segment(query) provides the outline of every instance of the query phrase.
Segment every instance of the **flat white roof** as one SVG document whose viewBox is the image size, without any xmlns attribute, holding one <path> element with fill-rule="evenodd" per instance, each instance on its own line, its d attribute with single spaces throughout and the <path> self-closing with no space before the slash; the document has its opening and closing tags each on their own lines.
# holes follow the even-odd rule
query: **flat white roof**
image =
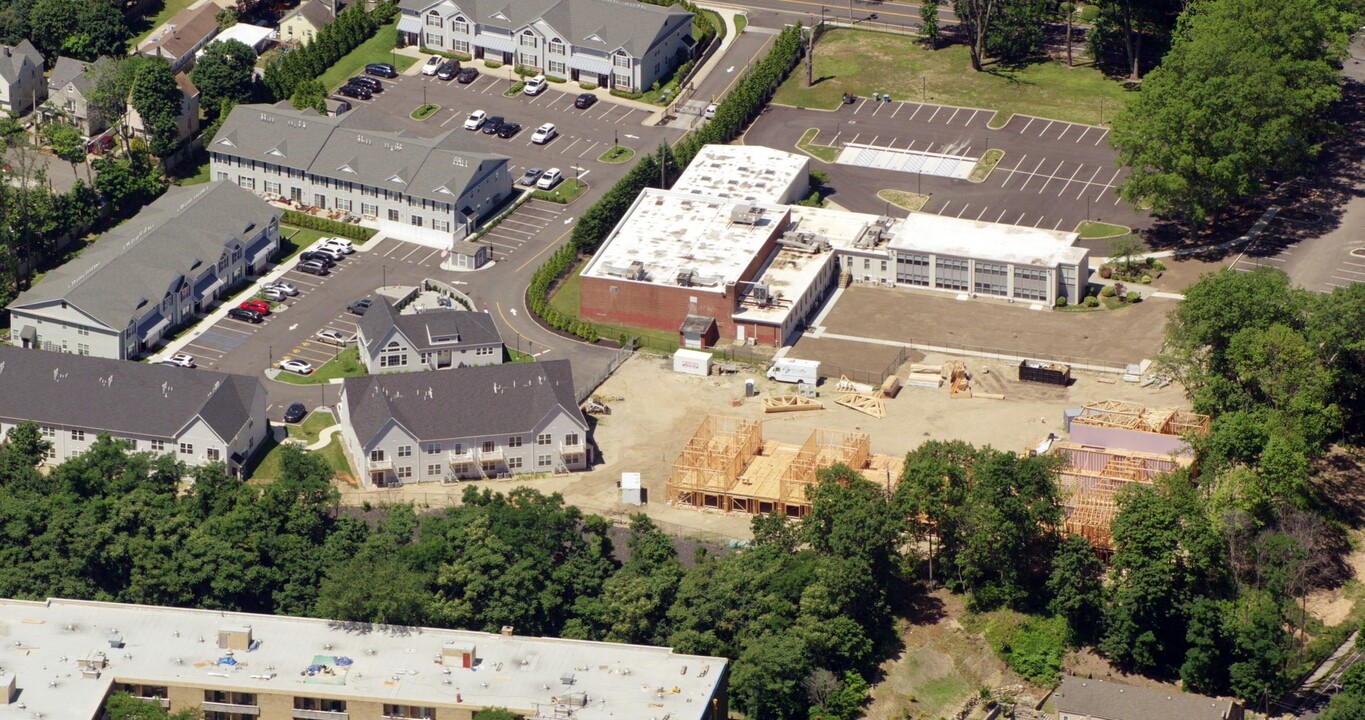
<svg viewBox="0 0 1365 720">
<path fill-rule="evenodd" d="M 810 161 L 806 156 L 762 146 L 707 145 L 702 148 L 673 186 L 674 191 L 756 202 L 783 202 L 790 187 L 798 181 L 805 181 Z"/>
<path fill-rule="evenodd" d="M 692 291 L 723 293 L 726 284 L 738 281 L 743 271 L 785 220 L 787 206 L 736 201 L 654 189 L 645 189 L 582 273 L 586 277 L 638 282 L 677 287 L 678 274 L 692 272 Z M 734 212 L 751 206 L 759 209 L 755 223 L 733 221 Z"/>
<path fill-rule="evenodd" d="M 265 28 L 240 22 L 220 32 L 209 44 L 231 40 L 236 40 L 245 44 L 255 50 L 260 43 L 271 36 L 274 31 L 270 28 Z"/>
<path fill-rule="evenodd" d="M 234 691 L 478 708 L 498 706 L 532 714 L 537 707 L 589 697 L 586 706 L 573 705 L 574 717 L 584 720 L 663 717 L 685 720 L 703 717 L 728 661 L 722 658 L 681 655 L 664 648 L 435 629 L 385 626 L 302 618 L 55 599 L 44 602 L 0 600 L 0 666 L 16 676 L 21 704 L 0 705 L 1 719 L 92 720 L 114 681 L 175 686 L 206 686 Z M 217 647 L 218 631 L 250 625 L 255 649 L 228 652 Z M 475 647 L 476 666 L 471 669 L 440 664 L 443 647 Z M 82 676 L 81 661 L 102 652 L 108 661 L 98 678 Z M 121 636 L 123 648 L 110 647 L 111 635 Z M 328 670 L 308 674 L 310 666 Z"/>
<path fill-rule="evenodd" d="M 893 236 L 888 247 L 899 252 L 915 252 L 941 254 L 985 260 L 1039 266 L 1052 267 L 1060 263 L 1079 264 L 1089 251 L 1076 245 L 1077 233 L 954 218 L 925 213 L 912 213 L 892 227 Z"/>
</svg>

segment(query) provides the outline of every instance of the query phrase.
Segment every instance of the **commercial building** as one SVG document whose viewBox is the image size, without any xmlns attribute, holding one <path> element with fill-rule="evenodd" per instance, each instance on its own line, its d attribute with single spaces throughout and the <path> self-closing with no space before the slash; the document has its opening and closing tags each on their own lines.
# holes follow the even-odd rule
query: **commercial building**
<svg viewBox="0 0 1365 720">
<path fill-rule="evenodd" d="M 176 14 L 158 31 L 140 43 L 137 48 L 137 54 L 166 59 L 171 65 L 173 72 L 189 69 L 196 57 L 196 53 L 221 31 L 215 15 L 221 8 L 214 3 L 206 3 L 195 7 L 185 9 Z"/>
<path fill-rule="evenodd" d="M 728 716 L 728 660 L 676 653 L 671 648 L 520 636 L 509 626 L 501 634 L 100 602 L 53 599 L 44 601 L 0 600 L 0 621 L 8 630 L 4 668 L 0 673 L 0 720 L 97 720 L 107 697 L 119 691 L 157 702 L 172 712 L 200 709 L 209 720 L 397 720 L 403 718 L 469 720 L 482 709 L 505 708 L 527 718 L 721 720 Z"/>
<path fill-rule="evenodd" d="M 222 461 L 233 475 L 241 471 L 268 434 L 265 388 L 258 378 L 209 371 L 71 355 L 57 355 L 10 347 L 0 347 L 0 436 L 23 422 L 37 423 L 42 438 L 51 444 L 46 460 L 55 464 L 87 450 L 102 433 L 131 443 L 134 450 L 171 455 L 179 461 L 195 466 Z"/>
<path fill-rule="evenodd" d="M 513 191 L 507 158 L 477 151 L 477 141 L 459 127 L 432 138 L 416 138 L 402 133 L 370 130 L 357 115 L 323 116 L 310 109 L 299 112 L 284 102 L 273 105 L 237 105 L 209 144 L 212 178 L 233 182 L 270 200 L 276 200 L 338 219 L 354 218 L 398 239 L 448 249 L 468 235 L 480 220 L 494 212 Z"/>
<path fill-rule="evenodd" d="M 610 0 L 520 0 L 514 3 L 495 0 L 402 0 L 398 30 L 405 43 L 543 71 L 547 75 L 636 93 L 663 79 L 693 53 L 692 15 L 672 7 Z"/>
<path fill-rule="evenodd" d="M 46 99 L 48 89 L 43 77 L 45 58 L 26 38 L 16 46 L 0 45 L 0 111 L 21 116 L 26 114 Z"/>
<path fill-rule="evenodd" d="M 216 305 L 226 292 L 251 275 L 261 274 L 279 246 L 279 211 L 248 192 L 226 182 L 212 182 L 204 185 L 172 188 L 128 221 L 112 229 L 75 259 L 54 270 L 9 304 L 12 346 L 129 360 L 158 345 L 167 332 Z"/>
<path fill-rule="evenodd" d="M 345 445 L 353 463 L 369 486 L 387 486 L 424 482 L 443 482 L 531 473 L 556 473 L 587 469 L 589 462 L 588 426 L 578 406 L 568 360 L 494 365 L 431 372 L 372 375 L 345 379 L 338 407 Z"/>
<path fill-rule="evenodd" d="M 505 348 L 489 313 L 449 309 L 433 309 L 417 312 L 400 312 L 400 308 L 384 297 L 378 297 L 358 324 L 357 340 L 362 359 L 371 374 L 424 371 L 458 367 L 502 364 Z"/>
<path fill-rule="evenodd" d="M 1052 696 L 1057 720 L 1241 720 L 1246 715 L 1241 705 L 1235 701 L 1159 689 L 1130 686 L 1108 681 L 1080 678 L 1068 675 L 1063 677 L 1061 684 Z"/>
<path fill-rule="evenodd" d="M 844 282 L 913 288 L 1050 306 L 1063 296 L 1072 303 L 1081 298 L 1088 274 L 1087 250 L 1075 246 L 1076 234 L 915 213 L 903 219 L 786 204 L 808 193 L 808 162 L 783 151 L 748 146 L 704 149 L 670 190 L 645 189 L 582 272 L 581 314 L 590 321 L 678 331 L 686 321 L 689 335 L 776 346 L 803 328 L 806 319 L 840 278 Z"/>
</svg>

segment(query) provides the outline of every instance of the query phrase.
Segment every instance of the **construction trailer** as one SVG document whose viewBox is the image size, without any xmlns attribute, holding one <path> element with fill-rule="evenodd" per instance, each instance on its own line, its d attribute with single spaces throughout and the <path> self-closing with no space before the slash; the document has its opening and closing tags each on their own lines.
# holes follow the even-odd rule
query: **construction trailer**
<svg viewBox="0 0 1365 720">
<path fill-rule="evenodd" d="M 793 517 L 803 517 L 812 507 L 806 490 L 817 481 L 819 470 L 843 463 L 860 472 L 869 480 L 893 490 L 900 476 L 904 460 L 870 453 L 870 437 L 866 433 L 814 430 L 801 446 L 763 440 L 760 422 L 720 416 L 707 416 L 675 460 L 666 489 L 668 503 L 679 506 L 749 514 L 777 512 Z"/>
</svg>

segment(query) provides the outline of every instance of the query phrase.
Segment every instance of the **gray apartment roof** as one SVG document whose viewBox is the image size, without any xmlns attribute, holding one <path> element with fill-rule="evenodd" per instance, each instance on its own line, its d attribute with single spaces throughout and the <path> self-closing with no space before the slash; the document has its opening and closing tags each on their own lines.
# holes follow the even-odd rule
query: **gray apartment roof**
<svg viewBox="0 0 1365 720">
<path fill-rule="evenodd" d="M 1225 720 L 1232 715 L 1233 702 L 1196 695 L 1130 686 L 1105 681 L 1064 676 L 1061 685 L 1054 694 L 1055 705 L 1060 712 L 1110 720 Z"/>
<path fill-rule="evenodd" d="M 539 20 L 545 22 L 571 44 L 609 52 L 621 47 L 633 56 L 641 57 L 683 18 L 690 18 L 691 14 L 676 8 L 612 0 L 448 0 L 453 5 L 482 25 L 491 26 L 514 32 Z M 447 0 L 400 0 L 400 7 L 414 13 L 423 12 Z"/>
<path fill-rule="evenodd" d="M 44 62 L 44 58 L 29 40 L 25 39 L 15 46 L 0 46 L 4 51 L 0 59 L 0 78 L 7 82 L 13 82 L 19 78 L 22 69 L 23 61 L 26 58 L 41 70 Z"/>
<path fill-rule="evenodd" d="M 0 346 L 0 418 L 13 422 L 29 420 L 39 424 L 104 431 L 123 436 L 131 435 L 171 439 L 198 415 L 222 438 L 229 442 L 249 420 L 260 381 L 255 377 L 94 357 Z"/>
<path fill-rule="evenodd" d="M 586 430 L 587 425 L 577 405 L 569 363 L 566 359 L 542 362 L 492 365 L 418 373 L 375 375 L 347 378 L 343 387 L 353 428 L 362 445 L 367 446 L 392 418 L 420 441 L 529 433 L 549 414 L 561 410 Z"/>
<path fill-rule="evenodd" d="M 118 331 L 143 314 L 144 303 L 159 303 L 177 277 L 199 273 L 197 265 L 217 263 L 230 239 L 240 241 L 276 217 L 280 212 L 249 192 L 225 180 L 198 186 L 171 189 L 128 221 L 110 231 L 78 257 L 48 274 L 45 278 L 14 300 L 10 307 L 19 308 L 61 299 Z"/>
<path fill-rule="evenodd" d="M 456 128 L 433 138 L 412 137 L 403 133 L 378 130 L 359 113 L 348 113 L 340 117 L 321 116 L 312 110 L 296 111 L 286 103 L 271 105 L 248 105 L 235 107 L 210 145 L 210 150 L 260 162 L 268 162 L 330 178 L 348 181 L 440 202 L 455 203 L 472 180 L 508 159 L 478 151 L 466 132 Z"/>
<path fill-rule="evenodd" d="M 491 315 L 486 312 L 477 312 L 457 310 L 444 310 L 407 314 L 400 314 L 389 300 L 380 297 L 362 318 L 359 327 L 367 342 L 366 351 L 373 353 L 392 327 L 396 327 L 417 351 L 500 343 L 501 339 Z M 456 344 L 444 343 L 434 347 L 429 340 L 434 337 L 453 337 L 460 338 Z"/>
</svg>

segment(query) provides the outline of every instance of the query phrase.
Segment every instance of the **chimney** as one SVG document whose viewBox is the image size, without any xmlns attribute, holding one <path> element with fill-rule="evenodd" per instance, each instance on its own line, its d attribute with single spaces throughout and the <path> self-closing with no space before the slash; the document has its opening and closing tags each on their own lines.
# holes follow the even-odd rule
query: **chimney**
<svg viewBox="0 0 1365 720">
<path fill-rule="evenodd" d="M 17 695 L 16 678 L 15 674 L 11 672 L 0 672 L 0 706 L 8 705 L 14 701 Z M 8 47 L 6 51 L 8 54 Z"/>
</svg>

